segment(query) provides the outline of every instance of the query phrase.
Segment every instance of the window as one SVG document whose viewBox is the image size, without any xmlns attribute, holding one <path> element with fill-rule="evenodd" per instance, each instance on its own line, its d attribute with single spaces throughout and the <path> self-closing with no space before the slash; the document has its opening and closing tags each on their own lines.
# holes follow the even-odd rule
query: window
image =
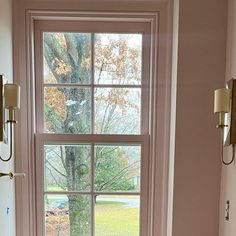
<svg viewBox="0 0 236 236">
<path fill-rule="evenodd" d="M 44 21 L 37 20 L 35 25 L 36 111 L 36 178 L 38 235 L 56 236 L 88 236 L 93 235 L 97 236 L 114 235 L 121 236 L 125 235 L 130 236 L 147 235 L 148 184 L 149 140 L 149 60 L 145 60 L 150 55 L 150 27 L 149 23 L 120 22 Z"/>
</svg>

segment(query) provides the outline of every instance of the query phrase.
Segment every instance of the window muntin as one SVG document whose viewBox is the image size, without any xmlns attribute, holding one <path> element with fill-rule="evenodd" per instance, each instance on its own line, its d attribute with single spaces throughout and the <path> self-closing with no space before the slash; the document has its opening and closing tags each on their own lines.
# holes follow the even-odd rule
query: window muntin
<svg viewBox="0 0 236 236">
<path fill-rule="evenodd" d="M 142 65 L 142 34 L 138 34 L 78 33 L 44 32 L 43 37 L 44 95 L 44 132 L 53 133 L 62 133 L 87 134 L 91 133 L 108 134 L 141 134 L 141 108 L 142 91 L 141 87 Z"/>
<path fill-rule="evenodd" d="M 139 221 L 140 205 L 140 184 L 141 162 L 141 145 L 133 144 L 126 145 L 116 144 L 102 144 L 90 143 L 92 144 L 56 145 L 44 145 L 44 183 L 45 189 L 44 194 L 45 220 L 45 230 L 46 236 L 59 235 L 57 236 L 70 235 L 90 235 L 95 226 L 95 236 L 114 234 L 120 236 L 127 235 L 138 236 L 140 225 Z M 70 153 L 69 157 L 64 153 Z M 108 217 L 112 213 L 114 217 Z M 90 222 L 94 222 L 92 226 Z M 122 223 L 122 228 L 119 227 Z"/>
<path fill-rule="evenodd" d="M 97 144 L 93 145 L 89 144 L 55 145 L 44 145 L 44 181 L 45 191 L 48 192 L 52 191 L 55 192 L 65 191 L 74 192 L 88 192 L 92 191 L 97 192 L 140 192 L 141 153 L 141 145 L 126 145 L 104 144 Z M 90 185 L 92 181 L 93 186 Z"/>
</svg>

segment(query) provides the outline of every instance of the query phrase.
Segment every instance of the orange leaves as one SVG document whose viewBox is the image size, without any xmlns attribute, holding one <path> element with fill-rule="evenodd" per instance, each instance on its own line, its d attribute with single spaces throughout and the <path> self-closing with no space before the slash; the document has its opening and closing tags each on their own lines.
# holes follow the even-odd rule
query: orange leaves
<svg viewBox="0 0 236 236">
<path fill-rule="evenodd" d="M 48 106 L 53 109 L 54 112 L 64 121 L 66 118 L 67 113 L 67 109 L 65 101 L 65 97 L 64 93 L 56 88 L 47 87 L 46 89 L 45 87 L 45 101 Z"/>
<path fill-rule="evenodd" d="M 72 69 L 70 65 L 66 64 L 63 60 L 58 60 L 60 59 L 56 58 L 53 60 L 53 64 L 54 64 L 56 68 L 55 67 L 55 72 L 59 75 L 66 75 L 71 73 L 72 71 Z"/>
<path fill-rule="evenodd" d="M 99 39 L 99 36 L 95 43 L 95 64 L 96 68 L 100 71 L 100 76 L 104 71 L 106 77 L 110 77 L 110 80 L 114 81 L 119 84 L 129 83 L 134 84 L 139 82 L 141 78 L 141 58 L 142 56 L 141 45 L 132 45 L 128 35 L 115 35 L 111 34 L 111 35 L 102 34 Z M 137 36 L 136 40 L 136 44 L 139 39 Z M 100 80 L 100 78 L 97 79 Z"/>
<path fill-rule="evenodd" d="M 128 91 L 124 89 L 123 90 L 111 89 L 107 97 L 107 103 L 111 105 L 120 105 L 118 106 L 123 107 L 127 104 L 126 103 L 125 97 Z"/>
<path fill-rule="evenodd" d="M 69 215 L 50 215 L 46 217 L 46 234 L 49 236 L 59 235 L 63 234 L 65 235 L 69 235 Z"/>
<path fill-rule="evenodd" d="M 139 106 L 133 102 L 130 102 L 127 98 L 129 95 L 129 89 L 123 88 L 111 88 L 108 92 L 107 94 L 97 95 L 95 98 L 96 101 L 102 101 L 106 103 L 108 105 L 113 107 L 117 106 L 121 109 L 122 113 L 126 113 L 127 109 L 129 110 L 131 108 L 138 110 L 139 110 Z"/>
</svg>

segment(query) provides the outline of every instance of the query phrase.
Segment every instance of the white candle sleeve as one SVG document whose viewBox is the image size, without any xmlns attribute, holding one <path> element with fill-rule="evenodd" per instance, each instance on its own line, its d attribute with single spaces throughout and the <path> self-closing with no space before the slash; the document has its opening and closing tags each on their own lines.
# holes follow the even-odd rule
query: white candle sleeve
<svg viewBox="0 0 236 236">
<path fill-rule="evenodd" d="M 4 102 L 5 108 L 10 109 L 20 109 L 20 86 L 19 86 L 15 84 L 5 84 L 4 87 Z"/>
<path fill-rule="evenodd" d="M 229 89 L 223 88 L 225 89 L 219 89 L 215 90 L 214 95 L 214 113 L 222 112 L 226 113 L 230 112 L 230 97 L 231 91 Z"/>
</svg>

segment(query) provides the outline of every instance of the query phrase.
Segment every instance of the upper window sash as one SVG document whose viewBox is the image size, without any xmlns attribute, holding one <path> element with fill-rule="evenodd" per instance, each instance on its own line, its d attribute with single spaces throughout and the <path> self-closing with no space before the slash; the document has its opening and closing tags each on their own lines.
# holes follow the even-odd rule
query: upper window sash
<svg viewBox="0 0 236 236">
<path fill-rule="evenodd" d="M 86 22 L 36 21 L 35 26 L 35 49 L 36 71 L 36 106 L 37 120 L 36 124 L 37 132 L 42 133 L 48 132 L 45 129 L 45 123 L 50 121 L 45 120 L 45 102 L 51 105 L 46 112 L 50 112 L 50 108 L 63 106 L 63 98 L 63 93 L 87 94 L 88 98 L 77 100 L 69 99 L 64 102 L 67 106 L 73 106 L 73 102 L 81 105 L 85 100 L 87 103 L 86 111 L 91 106 L 90 118 L 87 125 L 84 130 L 72 131 L 64 132 L 63 129 L 60 133 L 96 134 L 118 134 L 133 135 L 148 134 L 149 106 L 149 89 L 147 85 L 149 84 L 149 50 L 150 42 L 148 33 L 149 31 L 149 23 L 113 22 L 99 22 Z M 45 32 L 68 32 L 74 32 L 74 34 L 82 34 L 82 32 L 87 32 L 87 35 L 91 36 L 91 61 L 90 82 L 80 84 L 74 83 L 55 83 L 55 81 L 45 81 L 45 71 L 41 68 L 45 68 L 44 52 L 45 53 L 44 37 Z M 141 49 L 142 50 L 141 61 L 140 82 L 120 84 L 111 80 L 107 82 L 104 78 L 108 73 L 103 77 L 102 83 L 96 79 L 96 58 L 94 35 L 105 31 L 113 34 L 118 32 L 126 35 L 139 34 L 142 36 Z M 98 128 L 99 124 L 98 117 L 100 115 L 95 112 L 102 112 L 102 107 L 106 107 L 108 97 L 110 98 L 111 94 L 115 94 L 115 99 L 121 99 L 123 103 L 131 104 L 127 112 L 131 112 L 132 109 L 141 110 L 140 115 L 140 119 L 134 131 L 119 131 L 126 128 L 119 127 L 118 122 L 113 122 L 114 129 L 110 131 L 105 131 Z M 68 69 L 62 60 L 56 69 L 58 73 L 63 73 Z M 57 110 L 58 114 L 63 120 L 66 115 Z M 117 114 L 121 114 L 124 110 L 124 107 L 121 107 Z M 100 123 L 100 127 L 104 119 L 101 116 Z M 80 116 L 80 110 L 79 110 L 74 113 Z M 122 116 L 117 118 L 121 120 Z M 101 98 L 103 101 L 98 102 Z M 129 119 L 123 120 L 125 122 Z M 129 94 L 132 94 L 131 98 Z"/>
</svg>

